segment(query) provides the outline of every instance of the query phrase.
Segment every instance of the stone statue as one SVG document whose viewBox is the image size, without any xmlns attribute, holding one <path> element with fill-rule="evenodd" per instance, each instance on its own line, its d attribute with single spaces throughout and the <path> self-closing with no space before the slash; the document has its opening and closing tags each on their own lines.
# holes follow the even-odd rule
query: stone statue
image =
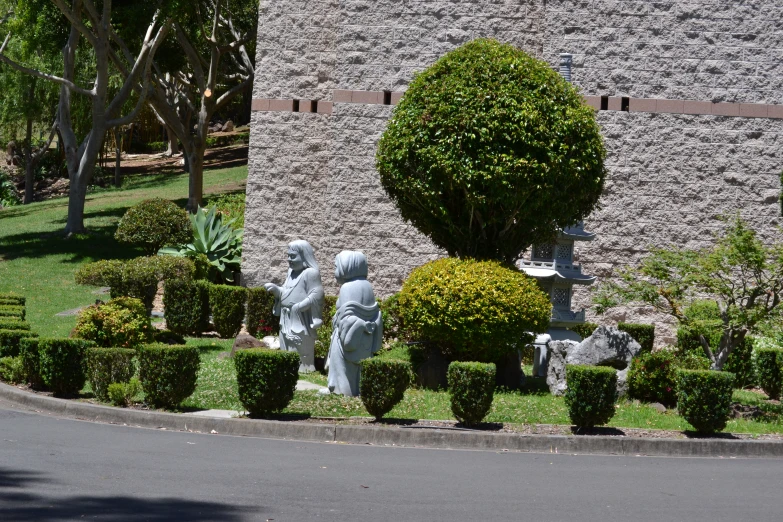
<svg viewBox="0 0 783 522">
<path fill-rule="evenodd" d="M 314 350 L 316 338 L 316 331 L 322 324 L 322 313 L 324 302 L 324 294 L 319 270 L 312 247 L 307 241 L 300 240 L 289 243 L 288 258 L 289 269 L 286 280 L 282 287 L 267 282 L 263 287 L 275 296 L 273 313 L 280 317 L 280 349 L 288 351 L 297 351 L 300 356 L 300 372 L 308 373 L 314 371 Z"/>
<path fill-rule="evenodd" d="M 381 348 L 383 336 L 383 325 L 382 316 L 371 285 L 367 280 L 368 270 L 366 257 L 363 253 L 355 251 L 342 251 L 335 259 L 335 277 L 341 286 L 333 322 L 333 332 L 326 364 L 328 368 L 328 388 L 331 393 L 353 396 L 359 395 L 360 364 L 362 360 L 370 357 Z"/>
</svg>

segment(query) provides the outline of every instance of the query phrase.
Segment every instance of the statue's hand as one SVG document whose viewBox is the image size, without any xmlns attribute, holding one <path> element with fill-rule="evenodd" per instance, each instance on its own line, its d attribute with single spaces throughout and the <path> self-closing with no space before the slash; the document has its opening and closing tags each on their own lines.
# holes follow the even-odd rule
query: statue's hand
<svg viewBox="0 0 783 522">
<path fill-rule="evenodd" d="M 266 290 L 271 293 L 277 298 L 279 298 L 281 294 L 280 287 L 272 283 L 267 283 L 263 285 Z"/>
<path fill-rule="evenodd" d="M 292 315 L 294 315 L 298 313 L 300 309 L 300 305 L 301 304 L 297 303 L 293 305 L 292 305 L 290 309 Z"/>
</svg>

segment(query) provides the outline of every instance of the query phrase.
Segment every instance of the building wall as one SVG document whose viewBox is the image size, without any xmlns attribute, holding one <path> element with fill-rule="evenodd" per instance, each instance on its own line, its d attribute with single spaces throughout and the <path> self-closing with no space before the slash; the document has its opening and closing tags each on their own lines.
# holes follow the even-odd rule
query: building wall
<svg viewBox="0 0 783 522">
<path fill-rule="evenodd" d="M 589 97 L 608 96 L 606 109 L 596 114 L 605 136 L 609 175 L 600 208 L 586 220 L 586 228 L 599 233 L 595 242 L 581 245 L 580 258 L 586 272 L 607 278 L 615 267 L 635 263 L 650 245 L 706 246 L 721 226 L 719 216 L 738 211 L 770 241 L 777 234 L 779 174 L 783 167 L 779 151 L 783 134 L 783 64 L 783 5 L 772 0 L 720 1 L 526 0 L 522 1 L 262 0 L 251 149 L 243 275 L 250 286 L 285 277 L 285 246 L 291 239 L 306 238 L 314 245 L 328 291 L 334 292 L 333 257 L 342 249 L 361 249 L 369 256 L 372 281 L 381 296 L 396 291 L 412 268 L 444 254 L 403 221 L 382 191 L 374 165 L 375 148 L 394 107 L 382 104 L 383 91 L 403 92 L 414 74 L 446 52 L 476 37 L 492 37 L 515 45 L 555 65 L 560 52 L 574 53 L 573 81 Z M 624 308 L 600 320 L 666 321 L 645 309 Z M 291 100 L 320 100 L 317 113 L 290 112 Z M 576 293 L 576 304 L 589 305 L 589 291 Z M 630 97 L 630 111 L 623 111 L 623 97 Z M 588 98 L 591 104 L 600 108 L 600 98 Z"/>
</svg>

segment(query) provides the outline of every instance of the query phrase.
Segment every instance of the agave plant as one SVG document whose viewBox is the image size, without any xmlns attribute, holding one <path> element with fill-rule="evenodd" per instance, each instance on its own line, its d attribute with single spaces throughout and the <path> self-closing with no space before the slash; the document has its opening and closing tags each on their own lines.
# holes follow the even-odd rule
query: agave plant
<svg viewBox="0 0 783 522">
<path fill-rule="evenodd" d="M 207 210 L 199 207 L 196 213 L 190 216 L 194 238 L 193 242 L 180 247 L 166 247 L 159 250 L 158 254 L 196 258 L 202 255 L 206 256 L 210 264 L 226 282 L 233 282 L 234 273 L 240 270 L 241 262 L 243 229 L 234 230 L 231 226 L 233 220 L 223 224 L 221 215 L 216 212 L 214 205 Z"/>
</svg>

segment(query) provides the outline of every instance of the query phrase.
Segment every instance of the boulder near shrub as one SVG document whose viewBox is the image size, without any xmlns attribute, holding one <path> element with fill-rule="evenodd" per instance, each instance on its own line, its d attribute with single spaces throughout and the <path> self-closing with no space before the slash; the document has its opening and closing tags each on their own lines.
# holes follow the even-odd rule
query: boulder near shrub
<svg viewBox="0 0 783 522">
<path fill-rule="evenodd" d="M 198 335 L 209 330 L 209 282 L 201 280 L 171 279 L 164 283 L 164 291 L 163 302 L 165 310 L 166 327 L 173 332 L 182 335 Z"/>
<path fill-rule="evenodd" d="M 447 378 L 452 412 L 457 420 L 468 426 L 479 424 L 489 412 L 493 401 L 496 377 L 496 365 L 491 363 L 465 362 L 452 362 L 448 368 Z"/>
<path fill-rule="evenodd" d="M 729 417 L 734 383 L 734 375 L 727 372 L 704 370 L 677 370 L 677 405 L 678 413 L 700 433 L 711 433 L 723 430 L 726 426 Z"/>
<path fill-rule="evenodd" d="M 86 379 L 84 368 L 84 360 L 87 349 L 96 345 L 93 342 L 81 339 L 61 339 L 57 338 L 45 339 L 41 338 L 38 343 L 39 374 L 44 385 L 56 395 L 61 396 L 71 396 L 77 394 L 84 386 Z"/>
<path fill-rule="evenodd" d="M 551 66 L 512 46 L 488 39 L 477 39 L 450 52 L 415 77 L 395 110 L 379 143 L 376 161 L 382 185 L 405 219 L 452 256 L 495 259 L 511 263 L 531 244 L 549 241 L 561 230 L 588 215 L 597 203 L 603 189 L 605 149 L 593 110 L 584 104 L 577 89 L 552 70 Z"/>
<path fill-rule="evenodd" d="M 655 336 L 655 326 L 648 324 L 626 323 L 620 322 L 618 325 L 618 330 L 626 332 L 642 346 L 642 352 L 651 353 L 653 348 Z"/>
<path fill-rule="evenodd" d="M 178 346 L 155 344 L 140 346 L 137 351 L 139 367 L 139 378 L 148 403 L 157 407 L 174 408 L 195 391 L 200 363 L 198 348 L 193 346 Z"/>
<path fill-rule="evenodd" d="M 247 288 L 225 285 L 210 285 L 209 290 L 209 300 L 214 326 L 221 338 L 229 338 L 236 337 L 240 331 L 245 317 L 245 307 Z"/>
<path fill-rule="evenodd" d="M 444 356 L 451 360 L 465 360 L 487 362 L 497 362 L 516 350 L 516 343 L 531 339 L 530 332 L 539 333 L 547 330 L 551 316 L 551 301 L 533 279 L 521 272 L 495 261 L 478 261 L 469 259 L 446 258 L 430 262 L 414 270 L 404 284 L 399 297 L 400 316 L 406 327 L 416 338 L 439 348 Z"/>
<path fill-rule="evenodd" d="M 567 381 L 567 390 L 565 394 L 565 402 L 571 422 L 576 426 L 589 428 L 606 424 L 615 415 L 615 406 L 617 399 L 617 376 L 615 368 L 596 366 L 567 365 L 566 369 Z"/>
<path fill-rule="evenodd" d="M 365 407 L 369 413 L 379 420 L 390 411 L 403 399 L 405 392 L 410 385 L 412 378 L 412 369 L 410 363 L 398 360 L 377 358 L 370 358 L 361 361 L 360 386 L 360 397 Z"/>
<path fill-rule="evenodd" d="M 279 331 L 279 318 L 273 314 L 274 296 L 263 288 L 247 288 L 247 329 L 249 334 L 255 337 L 261 337 L 278 335 Z M 326 318 L 324 315 L 324 324 L 320 329 L 326 328 Z"/>
<path fill-rule="evenodd" d="M 19 347 L 21 339 L 29 337 L 38 337 L 38 334 L 35 333 L 28 330 L 4 330 L 0 329 L 0 357 L 14 357 L 19 355 Z"/>
<path fill-rule="evenodd" d="M 783 388 L 783 348 L 757 348 L 756 363 L 756 373 L 759 385 L 764 391 L 770 399 L 780 399 Z"/>
<path fill-rule="evenodd" d="M 158 198 L 153 198 L 139 203 L 128 210 L 120 220 L 114 238 L 121 242 L 130 243 L 141 247 L 147 255 L 154 255 L 162 247 L 168 245 L 180 245 L 190 242 L 192 238 L 191 224 L 187 212 L 170 201 Z"/>
<path fill-rule="evenodd" d="M 96 397 L 103 401 L 109 400 L 108 390 L 109 384 L 128 382 L 135 374 L 134 358 L 136 354 L 135 350 L 119 348 L 91 348 L 87 350 L 86 359 L 87 376 Z"/>
<path fill-rule="evenodd" d="M 285 409 L 293 398 L 298 376 L 300 361 L 298 353 L 294 351 L 286 351 L 262 349 L 249 349 L 236 352 L 234 358 L 234 362 L 236 370 L 239 399 L 251 416 L 262 416 Z"/>
<path fill-rule="evenodd" d="M 133 298 L 114 298 L 103 304 L 89 306 L 80 312 L 73 334 L 76 337 L 93 341 L 100 347 L 113 347 L 134 348 L 151 340 L 153 328 L 144 305 L 140 300 Z"/>
</svg>

